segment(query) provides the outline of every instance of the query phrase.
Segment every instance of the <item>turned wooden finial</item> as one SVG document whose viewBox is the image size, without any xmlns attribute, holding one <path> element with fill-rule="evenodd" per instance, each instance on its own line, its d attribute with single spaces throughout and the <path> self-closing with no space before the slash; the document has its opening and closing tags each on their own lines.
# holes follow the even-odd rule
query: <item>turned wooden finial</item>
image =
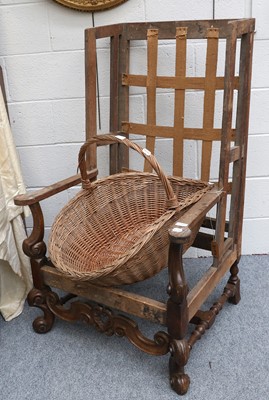
<svg viewBox="0 0 269 400">
<path fill-rule="evenodd" d="M 168 232 L 170 237 L 171 241 L 175 243 L 182 244 L 186 243 L 190 240 L 191 234 L 192 233 L 187 224 L 178 221 L 170 228 Z"/>
</svg>

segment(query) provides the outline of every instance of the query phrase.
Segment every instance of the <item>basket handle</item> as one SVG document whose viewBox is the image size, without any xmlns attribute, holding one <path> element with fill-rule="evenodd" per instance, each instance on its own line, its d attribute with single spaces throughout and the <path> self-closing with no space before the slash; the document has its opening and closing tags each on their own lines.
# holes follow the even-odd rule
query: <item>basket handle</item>
<svg viewBox="0 0 269 400">
<path fill-rule="evenodd" d="M 164 187 L 167 197 L 167 209 L 174 209 L 178 207 L 178 202 L 176 196 L 170 183 L 164 172 L 153 154 L 147 149 L 143 149 L 138 145 L 134 143 L 124 136 L 107 134 L 108 135 L 99 135 L 92 138 L 86 141 L 81 147 L 79 153 L 78 159 L 82 185 L 83 189 L 91 189 L 92 186 L 90 180 L 88 179 L 86 165 L 85 154 L 88 147 L 92 144 L 100 145 L 104 144 L 121 143 L 132 149 L 136 151 L 146 159 L 150 164 L 160 179 Z"/>
</svg>

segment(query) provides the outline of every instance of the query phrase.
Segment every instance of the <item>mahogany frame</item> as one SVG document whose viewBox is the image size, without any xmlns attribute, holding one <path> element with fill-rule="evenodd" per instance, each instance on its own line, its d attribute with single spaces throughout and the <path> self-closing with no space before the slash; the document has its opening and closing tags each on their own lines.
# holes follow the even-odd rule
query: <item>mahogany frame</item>
<svg viewBox="0 0 269 400">
<path fill-rule="evenodd" d="M 168 85 L 156 73 L 155 53 L 157 39 L 174 39 L 177 34 L 178 57 L 175 78 L 167 80 L 169 85 L 175 89 L 176 102 L 179 112 L 174 121 L 174 126 L 181 134 L 173 138 L 179 150 L 179 160 L 175 161 L 174 168 L 178 174 L 182 173 L 183 140 L 190 138 L 203 140 L 201 177 L 208 180 L 210 165 L 207 159 L 211 157 L 212 140 L 221 140 L 219 176 L 218 182 L 194 205 L 180 219 L 182 228 L 179 233 L 175 225 L 169 229 L 170 244 L 168 268 L 168 302 L 164 303 L 115 287 L 105 288 L 86 281 L 71 279 L 56 269 L 46 255 L 46 246 L 44 242 L 44 220 L 39 202 L 78 183 L 79 176 L 72 177 L 34 193 L 16 197 L 16 205 L 29 205 L 33 216 L 33 230 L 22 247 L 31 260 L 34 282 L 34 288 L 28 296 L 29 305 L 41 308 L 44 315 L 35 319 L 33 325 L 36 332 L 45 333 L 51 329 L 55 316 L 71 322 L 81 319 L 109 335 L 125 336 L 136 346 L 149 354 L 158 355 L 170 353 L 170 380 L 172 388 L 179 394 L 187 393 L 190 381 L 184 369 L 193 346 L 213 323 L 226 301 L 236 304 L 240 301 L 240 281 L 238 275 L 238 264 L 241 252 L 242 228 L 246 167 L 252 51 L 255 20 L 251 19 L 240 20 L 188 21 L 129 23 L 87 29 L 85 33 L 86 109 L 86 135 L 88 139 L 97 134 L 97 95 L 96 91 L 97 71 L 97 39 L 110 37 L 110 132 L 120 131 L 127 134 L 143 130 L 148 134 L 147 147 L 154 151 L 154 136 L 163 136 L 162 127 L 156 127 L 156 117 L 153 105 L 157 86 Z M 200 281 L 190 291 L 185 277 L 182 258 L 183 246 L 190 238 L 192 228 L 203 221 L 202 227 L 215 229 L 215 236 L 199 231 L 193 246 L 212 251 L 213 262 Z M 205 89 L 204 126 L 201 132 L 185 130 L 181 120 L 184 102 L 184 90 L 192 86 Z M 185 56 L 186 36 L 192 39 L 206 38 L 211 49 L 207 55 L 207 67 L 204 79 L 189 79 L 185 77 Z M 127 122 L 129 118 L 129 88 L 131 84 L 146 86 L 149 99 L 147 123 L 143 126 Z M 148 34 L 148 77 L 129 75 L 129 52 L 131 40 L 146 40 Z M 121 315 L 116 315 L 111 308 L 167 326 L 167 332 L 157 332 L 153 341 L 142 335 L 134 321 Z M 128 166 L 128 153 L 121 145 L 110 145 L 110 172 L 115 173 Z M 222 130 L 213 130 L 214 99 L 215 91 L 219 88 L 224 90 Z M 208 311 L 200 311 L 200 308 L 222 278 L 230 269 L 230 276 L 221 296 Z M 216 77 L 216 53 L 218 37 L 226 40 L 225 78 Z M 96 179 L 96 149 L 93 145 L 89 151 L 88 166 L 90 179 Z M 241 42 L 239 77 L 235 77 L 235 65 L 236 45 L 239 38 Z M 234 89 L 238 91 L 236 127 L 232 130 L 233 95 Z M 216 220 L 210 220 L 205 216 L 213 206 L 217 206 Z M 49 287 L 59 288 L 70 294 L 61 299 Z M 227 195 L 231 195 L 230 218 L 226 222 Z M 68 308 L 64 304 L 77 296 L 81 296 L 92 302 L 73 300 Z M 197 325 L 192 334 L 187 338 L 188 323 Z M 229 168 L 232 163 L 233 169 L 232 179 L 229 179 Z M 211 131 L 208 136 L 200 136 Z"/>
</svg>

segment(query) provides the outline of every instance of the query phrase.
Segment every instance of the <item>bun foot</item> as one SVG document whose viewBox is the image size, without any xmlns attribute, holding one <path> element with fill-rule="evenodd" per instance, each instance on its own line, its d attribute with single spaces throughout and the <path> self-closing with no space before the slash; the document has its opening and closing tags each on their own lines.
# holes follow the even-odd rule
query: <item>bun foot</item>
<svg viewBox="0 0 269 400">
<path fill-rule="evenodd" d="M 33 328 L 36 333 L 46 333 L 50 331 L 53 325 L 55 318 L 54 314 L 50 310 L 47 305 L 46 301 L 46 297 L 53 293 L 48 289 L 48 288 L 42 291 L 35 288 L 33 288 L 30 292 L 28 296 L 28 302 L 29 306 L 33 307 L 37 307 L 43 311 L 43 315 L 36 318 L 33 323 Z M 56 296 L 58 295 L 53 294 Z"/>
<path fill-rule="evenodd" d="M 48 320 L 44 317 L 40 317 L 42 316 L 38 317 L 33 321 L 33 328 L 36 333 L 43 334 L 49 332 L 53 326 L 54 318 L 50 317 Z"/>
<path fill-rule="evenodd" d="M 186 394 L 188 390 L 190 383 L 190 379 L 188 375 L 184 373 L 179 373 L 171 376 L 170 381 L 171 386 L 172 388 L 177 394 L 182 395 Z"/>
<path fill-rule="evenodd" d="M 235 294 L 227 300 L 232 304 L 237 305 L 240 301 L 241 300 L 240 289 L 240 281 L 239 278 L 235 285 Z"/>
</svg>

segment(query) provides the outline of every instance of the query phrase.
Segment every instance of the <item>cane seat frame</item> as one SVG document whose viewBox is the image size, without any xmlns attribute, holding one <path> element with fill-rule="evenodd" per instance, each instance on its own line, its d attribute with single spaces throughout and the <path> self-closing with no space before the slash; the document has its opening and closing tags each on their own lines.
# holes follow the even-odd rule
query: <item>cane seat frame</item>
<svg viewBox="0 0 269 400">
<path fill-rule="evenodd" d="M 34 287 L 28 298 L 30 304 L 43 310 L 44 315 L 35 319 L 33 326 L 38 333 L 45 333 L 51 329 L 55 316 L 73 322 L 82 319 L 106 334 L 125 336 L 136 346 L 149 354 L 158 355 L 170 353 L 170 381 L 173 389 L 179 394 L 184 394 L 188 389 L 190 380 L 184 369 L 194 345 L 212 324 L 226 301 L 236 304 L 240 301 L 240 281 L 238 275 L 238 264 L 241 254 L 242 230 L 246 168 L 252 52 L 255 20 L 251 19 L 240 20 L 186 21 L 127 23 L 87 29 L 85 33 L 86 119 L 86 140 L 97 135 L 98 98 L 98 70 L 100 63 L 98 56 L 98 39 L 109 38 L 110 64 L 106 66 L 110 77 L 110 133 L 133 137 L 132 135 L 144 135 L 146 148 L 154 154 L 156 142 L 161 139 L 170 139 L 173 143 L 173 175 L 182 176 L 184 171 L 185 141 L 192 140 L 201 142 L 201 163 L 199 180 L 208 181 L 210 177 L 213 143 L 217 141 L 221 145 L 217 176 L 211 189 L 203 195 L 201 199 L 191 206 L 167 232 L 170 241 L 168 263 L 167 289 L 168 299 L 165 303 L 126 290 L 122 287 L 105 287 L 86 280 L 76 280 L 54 267 L 46 254 L 46 246 L 44 242 L 44 222 L 40 201 L 79 183 L 79 174 L 29 195 L 17 196 L 16 204 L 30 206 L 34 221 L 32 234 L 24 242 L 24 250 L 31 260 L 34 282 Z M 194 247 L 211 251 L 213 260 L 200 280 L 193 288 L 189 288 L 185 277 L 182 257 L 184 245 L 190 240 L 191 231 L 199 225 L 200 229 L 193 243 Z M 186 76 L 186 52 L 188 40 L 203 40 L 207 47 L 204 76 Z M 201 128 L 188 128 L 184 124 L 185 100 L 187 90 L 196 90 L 204 92 L 203 121 Z M 174 95 L 174 113 L 172 126 L 163 126 L 157 121 L 156 102 L 157 90 L 170 89 Z M 158 75 L 158 44 L 160 40 L 168 43 L 171 39 L 175 45 L 175 72 L 173 76 Z M 146 43 L 147 59 L 147 74 L 130 74 L 130 52 L 133 41 Z M 143 88 L 146 100 L 146 122 L 131 122 L 129 106 L 132 95 L 130 87 Z M 129 169 L 129 153 L 125 146 L 118 144 L 110 144 L 110 175 Z M 165 326 L 167 331 L 158 331 L 153 340 L 146 338 L 132 319 L 119 315 L 111 309 L 137 316 Z M 200 311 L 201 307 L 220 281 L 230 269 L 230 276 L 221 296 L 208 311 Z M 95 180 L 97 175 L 97 156 L 96 145 L 91 145 L 87 154 L 88 179 Z M 222 123 L 221 128 L 214 128 L 214 111 L 217 91 L 223 91 Z M 217 75 L 218 48 L 221 40 L 226 44 L 224 77 Z M 61 289 L 69 294 L 60 299 L 51 287 Z M 240 48 L 239 72 L 235 74 L 237 49 Z M 193 333 L 187 338 L 188 323 L 196 325 Z M 215 218 L 208 217 L 208 211 L 215 209 Z M 145 172 L 151 172 L 150 164 L 144 163 Z M 76 300 L 76 296 L 83 297 L 91 302 Z M 237 92 L 237 105 L 234 111 L 234 96 Z M 70 305 L 64 304 L 71 299 Z"/>
</svg>

